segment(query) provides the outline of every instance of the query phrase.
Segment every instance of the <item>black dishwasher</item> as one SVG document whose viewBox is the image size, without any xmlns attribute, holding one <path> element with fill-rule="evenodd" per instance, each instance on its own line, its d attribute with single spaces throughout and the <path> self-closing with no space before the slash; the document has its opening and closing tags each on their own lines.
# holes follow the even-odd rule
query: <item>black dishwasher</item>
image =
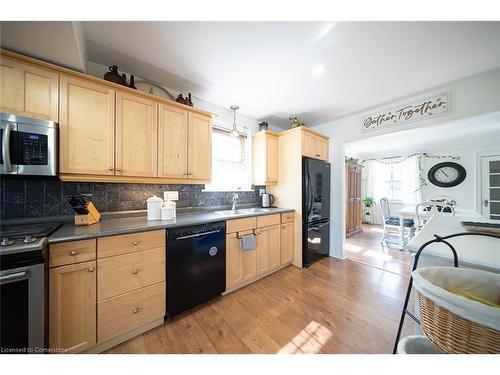
<svg viewBox="0 0 500 375">
<path fill-rule="evenodd" d="M 171 317 L 194 306 L 220 295 L 225 291 L 226 277 L 225 242 L 225 221 L 201 225 L 168 230 L 167 241 L 167 260 L 166 264 L 167 286 L 167 317 Z"/>
</svg>

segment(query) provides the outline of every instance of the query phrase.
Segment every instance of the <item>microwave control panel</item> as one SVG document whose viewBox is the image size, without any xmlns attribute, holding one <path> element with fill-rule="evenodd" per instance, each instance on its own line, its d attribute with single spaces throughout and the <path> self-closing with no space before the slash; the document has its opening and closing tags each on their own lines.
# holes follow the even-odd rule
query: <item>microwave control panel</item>
<svg viewBox="0 0 500 375">
<path fill-rule="evenodd" d="M 33 133 L 17 132 L 18 150 L 18 157 L 21 159 L 17 162 L 21 165 L 47 165 L 48 159 L 48 138 L 46 135 Z"/>
</svg>

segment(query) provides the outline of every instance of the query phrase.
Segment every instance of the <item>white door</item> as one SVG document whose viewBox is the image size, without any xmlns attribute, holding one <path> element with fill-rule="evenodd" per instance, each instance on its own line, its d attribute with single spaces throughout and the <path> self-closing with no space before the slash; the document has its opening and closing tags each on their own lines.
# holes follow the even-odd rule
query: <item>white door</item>
<svg viewBox="0 0 500 375">
<path fill-rule="evenodd" d="M 488 219 L 500 221 L 500 155 L 493 156 L 488 156 L 482 157 L 481 175 L 482 177 L 481 183 L 482 187 L 481 198 L 482 216 Z"/>
</svg>

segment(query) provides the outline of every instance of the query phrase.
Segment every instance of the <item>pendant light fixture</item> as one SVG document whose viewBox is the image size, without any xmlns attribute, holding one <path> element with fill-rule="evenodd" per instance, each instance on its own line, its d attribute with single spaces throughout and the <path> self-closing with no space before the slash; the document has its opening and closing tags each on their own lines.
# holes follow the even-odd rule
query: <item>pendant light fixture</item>
<svg viewBox="0 0 500 375">
<path fill-rule="evenodd" d="M 234 115 L 233 122 L 233 126 L 231 131 L 230 134 L 233 137 L 237 137 L 240 135 L 236 124 L 236 110 L 240 109 L 238 108 L 240 107 L 236 105 L 232 105 L 229 109 L 233 110 Z"/>
</svg>

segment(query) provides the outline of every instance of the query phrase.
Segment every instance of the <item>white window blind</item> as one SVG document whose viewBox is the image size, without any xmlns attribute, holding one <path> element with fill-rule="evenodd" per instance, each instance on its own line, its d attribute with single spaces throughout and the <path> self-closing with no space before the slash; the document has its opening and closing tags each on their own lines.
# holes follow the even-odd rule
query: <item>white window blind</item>
<svg viewBox="0 0 500 375">
<path fill-rule="evenodd" d="M 206 185 L 206 190 L 219 191 L 249 190 L 252 187 L 250 181 L 251 177 L 249 172 L 247 156 L 247 137 L 241 135 L 238 137 L 232 137 L 229 132 L 221 129 L 213 128 L 212 133 L 212 180 L 211 184 Z"/>
</svg>

